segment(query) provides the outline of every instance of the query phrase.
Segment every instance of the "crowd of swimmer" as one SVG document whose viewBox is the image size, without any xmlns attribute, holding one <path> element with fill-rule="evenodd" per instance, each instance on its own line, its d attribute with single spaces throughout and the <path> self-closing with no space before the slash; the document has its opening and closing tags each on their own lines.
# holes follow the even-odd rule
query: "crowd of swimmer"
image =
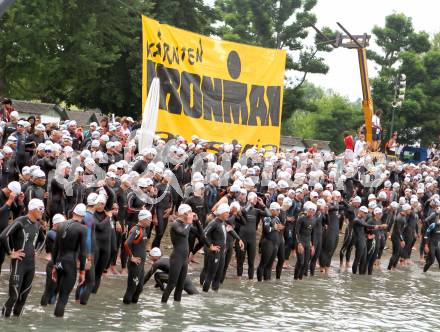
<svg viewBox="0 0 440 332">
<path fill-rule="evenodd" d="M 424 272 L 440 257 L 440 201 L 438 193 L 439 169 L 434 161 L 415 165 L 398 162 L 378 164 L 368 155 L 357 157 L 349 150 L 338 161 L 329 153 L 287 151 L 279 153 L 252 148 L 242 153 L 239 144 L 224 144 L 214 153 L 206 142 L 193 135 L 191 143 L 180 137 L 168 143 L 156 136 L 153 146 L 140 151 L 129 119 L 118 119 L 106 126 L 92 123 L 89 128 L 78 128 L 75 121 L 57 124 L 28 123 L 14 111 L 2 126 L 0 212 L 0 266 L 7 254 L 11 259 L 8 298 L 2 309 L 3 316 L 21 315 L 34 280 L 36 251 L 46 251 L 50 257 L 46 269 L 46 284 L 40 305 L 55 304 L 54 316 L 63 316 L 70 294 L 77 284 L 74 294 L 76 302 L 86 306 L 91 295 L 98 293 L 103 274 L 114 272 L 119 264 L 122 272 L 127 272 L 127 285 L 123 300 L 125 304 L 137 303 L 145 283 L 153 277 L 156 286 L 163 291 L 162 302 L 166 302 L 174 290 L 174 301 L 180 301 L 183 290 L 192 295 L 199 291 L 187 276 L 188 265 L 200 250 L 204 250 L 200 284 L 203 291 L 218 290 L 225 278 L 231 259 L 235 255 L 237 276 L 242 278 L 246 261 L 248 279 L 269 280 L 275 264 L 275 278 L 279 279 L 292 253 L 296 258 L 293 280 L 314 275 L 317 266 L 323 274 L 328 272 L 337 247 L 341 228 L 346 224 L 340 255 L 341 265 L 348 267 L 353 248 L 352 273 L 370 274 L 381 257 L 388 238 L 392 238 L 392 253 L 388 266 L 389 270 L 408 264 L 417 238 L 421 238 L 418 254 L 426 261 Z M 172 252 L 169 258 L 161 256 L 162 239 L 168 227 L 172 244 Z M 144 269 L 148 257 L 152 264 L 149 270 Z"/>
</svg>

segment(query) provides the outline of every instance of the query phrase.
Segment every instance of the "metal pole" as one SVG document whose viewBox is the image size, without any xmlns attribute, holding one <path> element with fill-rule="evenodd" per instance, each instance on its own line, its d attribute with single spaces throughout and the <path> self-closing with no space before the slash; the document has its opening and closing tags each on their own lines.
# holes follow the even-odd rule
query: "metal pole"
<svg viewBox="0 0 440 332">
<path fill-rule="evenodd" d="M 391 124 L 390 139 L 391 139 L 393 134 L 394 128 L 394 127 L 395 111 L 396 107 L 393 107 L 392 116 Z"/>
</svg>

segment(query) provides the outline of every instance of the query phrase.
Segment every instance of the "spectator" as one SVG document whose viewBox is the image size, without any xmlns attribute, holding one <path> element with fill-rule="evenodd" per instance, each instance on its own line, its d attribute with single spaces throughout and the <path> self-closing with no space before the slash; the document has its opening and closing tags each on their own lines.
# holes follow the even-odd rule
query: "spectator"
<svg viewBox="0 0 440 332">
<path fill-rule="evenodd" d="M 346 151 L 348 149 L 354 151 L 354 140 L 352 136 L 352 135 L 347 132 L 344 132 L 344 142 Z"/>
<path fill-rule="evenodd" d="M 372 118 L 372 127 L 373 133 L 372 138 L 373 140 L 372 151 L 379 151 L 380 146 L 381 142 L 381 137 L 382 131 L 381 122 L 380 118 L 382 114 L 382 110 L 378 108 Z"/>
</svg>

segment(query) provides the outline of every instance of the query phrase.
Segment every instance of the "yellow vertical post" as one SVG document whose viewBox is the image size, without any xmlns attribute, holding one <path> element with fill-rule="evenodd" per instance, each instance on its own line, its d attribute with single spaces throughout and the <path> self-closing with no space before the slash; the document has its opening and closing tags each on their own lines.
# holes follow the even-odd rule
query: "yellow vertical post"
<svg viewBox="0 0 440 332">
<path fill-rule="evenodd" d="M 373 107 L 373 103 L 369 81 L 368 74 L 367 60 L 366 53 L 366 48 L 358 48 L 358 54 L 360 71 L 362 87 L 363 97 L 362 103 L 362 107 L 364 114 L 364 118 L 366 130 L 366 140 L 371 146 L 372 142 L 372 123 Z"/>
</svg>

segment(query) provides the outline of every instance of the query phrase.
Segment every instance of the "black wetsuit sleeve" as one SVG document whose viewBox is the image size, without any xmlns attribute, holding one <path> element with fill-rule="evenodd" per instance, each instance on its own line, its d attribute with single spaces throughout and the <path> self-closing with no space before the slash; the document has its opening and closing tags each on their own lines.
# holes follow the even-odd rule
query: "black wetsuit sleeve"
<svg viewBox="0 0 440 332">
<path fill-rule="evenodd" d="M 0 225 L 3 224 L 7 225 L 10 211 L 11 209 L 11 207 L 5 203 L 4 205 L 0 207 Z"/>
<path fill-rule="evenodd" d="M 245 225 L 246 225 L 248 220 L 247 219 L 247 210 L 246 208 L 242 210 L 242 212 L 241 217 L 237 219 L 237 220 L 239 224 L 244 226 Z"/>
<path fill-rule="evenodd" d="M 263 223 L 263 232 L 266 234 L 268 234 L 274 231 L 276 231 L 275 230 L 272 218 L 268 217 L 265 217 Z"/>
<path fill-rule="evenodd" d="M 435 229 L 436 225 L 436 223 L 432 223 L 427 229 L 425 233 L 424 238 L 425 240 L 429 240 L 429 239 L 431 236 L 432 231 Z"/>
<path fill-rule="evenodd" d="M 437 213 L 433 213 L 424 220 L 426 221 L 424 221 L 426 225 L 431 225 L 432 222 L 434 222 L 437 216 Z"/>
<path fill-rule="evenodd" d="M 130 232 L 125 244 L 126 253 L 130 256 L 134 255 L 133 254 L 133 242 L 138 238 L 136 237 L 140 236 L 140 232 L 138 229 L 138 227 L 133 227 Z"/>
<path fill-rule="evenodd" d="M 56 233 L 55 242 L 54 240 L 54 245 L 52 253 L 52 263 L 54 264 L 56 263 L 57 255 L 58 257 L 59 247 L 60 246 L 59 244 L 61 240 L 61 230 L 62 230 L 64 225 L 60 227 Z"/>
<path fill-rule="evenodd" d="M 204 231 L 204 235 L 206 243 L 206 244 L 208 247 L 213 243 L 213 239 L 211 235 L 212 233 L 215 229 L 215 225 L 216 221 L 211 221 L 205 229 Z"/>
<path fill-rule="evenodd" d="M 10 209 L 12 212 L 14 220 L 15 219 L 22 215 L 24 211 L 24 204 L 22 205 L 17 204 L 19 203 L 13 203 Z"/>
<path fill-rule="evenodd" d="M 104 185 L 103 187 L 106 192 L 107 195 L 106 210 L 112 210 L 113 205 L 115 201 L 115 193 L 108 185 Z"/>
<path fill-rule="evenodd" d="M 22 226 L 21 222 L 16 221 L 6 227 L 0 235 L 0 241 L 7 254 L 10 255 L 12 250 L 11 246 L 10 248 L 10 243 L 9 238 L 22 228 Z"/>
<path fill-rule="evenodd" d="M 46 238 L 47 234 L 46 230 L 40 225 L 37 237 L 37 242 L 36 240 L 35 246 L 36 250 L 41 250 L 45 243 Z"/>
<path fill-rule="evenodd" d="M 404 239 L 403 237 L 403 233 L 404 223 L 400 220 L 396 220 L 396 226 L 395 224 L 396 229 L 396 233 L 401 241 L 405 240 Z"/>
<path fill-rule="evenodd" d="M 144 284 L 146 284 L 155 272 L 157 271 L 158 267 L 158 262 L 157 262 L 153 263 L 153 264 L 150 269 L 147 273 L 144 280 Z"/>
<path fill-rule="evenodd" d="M 110 218 L 108 217 L 107 217 L 101 221 L 97 222 L 95 225 L 96 230 L 101 231 L 105 230 L 107 226 L 110 222 Z"/>
<path fill-rule="evenodd" d="M 265 206 L 261 204 L 257 204 L 255 207 L 257 208 L 258 213 L 257 217 L 258 219 L 262 217 L 269 217 L 270 215 L 270 210 Z"/>
<path fill-rule="evenodd" d="M 134 200 L 136 196 L 135 193 L 130 193 L 127 198 L 127 212 L 129 213 L 133 213 L 137 211 L 139 211 L 142 209 L 136 209 L 133 205 Z"/>
<path fill-rule="evenodd" d="M 371 229 L 375 227 L 375 225 L 371 224 L 370 224 L 367 222 L 359 219 L 355 219 L 354 222 L 355 223 L 368 228 Z"/>
<path fill-rule="evenodd" d="M 390 232 L 392 230 L 394 223 L 395 225 L 396 220 L 395 220 L 396 218 L 394 217 L 392 212 L 388 212 L 390 217 L 387 217 L 386 222 L 388 226 L 387 231 L 388 232 Z"/>
<path fill-rule="evenodd" d="M 79 256 L 80 266 L 80 272 L 85 271 L 85 267 L 87 254 L 87 228 L 81 225 L 80 224 L 81 229 L 80 244 Z"/>
<path fill-rule="evenodd" d="M 190 226 L 191 225 L 186 225 L 182 224 L 180 225 L 178 226 L 180 227 L 175 227 L 174 229 L 175 233 L 181 236 L 186 237 L 188 232 L 187 230 Z"/>
<path fill-rule="evenodd" d="M 301 231 L 304 220 L 304 219 L 302 216 L 298 218 L 295 229 L 295 235 L 297 243 L 300 243 L 300 231 Z"/>
</svg>

